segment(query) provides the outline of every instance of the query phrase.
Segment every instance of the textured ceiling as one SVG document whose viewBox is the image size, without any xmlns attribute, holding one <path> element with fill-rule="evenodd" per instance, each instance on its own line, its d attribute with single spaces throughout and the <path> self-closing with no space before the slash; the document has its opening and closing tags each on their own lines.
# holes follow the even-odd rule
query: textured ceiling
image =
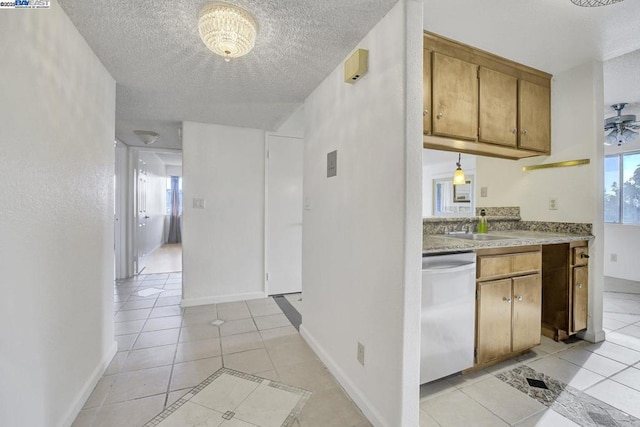
<svg viewBox="0 0 640 427">
<path fill-rule="evenodd" d="M 609 6 L 589 8 L 575 6 L 570 0 L 424 0 L 424 28 L 428 30 L 491 52 L 527 65 L 555 74 L 594 59 L 604 61 L 640 49 L 640 37 L 637 32 L 640 27 L 640 0 L 628 0 Z"/>
<path fill-rule="evenodd" d="M 246 56 L 228 63 L 211 53 L 202 43 L 197 32 L 197 12 L 207 1 L 173 0 L 136 2 L 117 0 L 58 0 L 66 13 L 117 82 L 116 105 L 116 137 L 130 145 L 144 145 L 131 133 L 135 129 L 153 130 L 161 134 L 156 147 L 181 148 L 178 126 L 183 120 L 275 130 L 289 116 L 333 69 L 338 66 L 364 36 L 398 0 L 227 0 L 252 11 L 259 25 L 256 47 Z M 580 8 L 565 0 L 424 0 L 424 29 L 443 35 L 551 73 L 557 73 L 593 59 L 606 60 L 640 49 L 640 38 L 636 35 L 640 24 L 640 0 L 627 0 L 612 6 L 593 8 Z M 627 97 L 626 102 L 640 102 L 640 98 Z"/>
<path fill-rule="evenodd" d="M 183 120 L 274 130 L 292 114 L 318 85 L 348 54 L 367 33 L 391 8 L 398 0 L 227 0 L 250 11 L 258 23 L 258 35 L 255 48 L 246 56 L 227 63 L 204 46 L 197 33 L 197 12 L 208 1 L 176 0 L 153 1 L 91 0 L 58 0 L 61 6 L 116 81 L 116 136 L 128 145 L 143 145 L 131 132 L 135 129 L 153 130 L 161 134 L 156 147 L 181 148 L 178 127 Z"/>
</svg>

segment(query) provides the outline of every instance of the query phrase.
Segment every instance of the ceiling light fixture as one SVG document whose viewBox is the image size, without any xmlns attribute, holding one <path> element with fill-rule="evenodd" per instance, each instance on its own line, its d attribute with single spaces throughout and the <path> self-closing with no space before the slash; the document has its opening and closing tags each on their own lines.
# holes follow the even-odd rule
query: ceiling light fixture
<svg viewBox="0 0 640 427">
<path fill-rule="evenodd" d="M 227 3 L 216 2 L 205 5 L 199 12 L 198 21 L 198 27 L 200 36 L 205 45 L 213 52 L 225 58 L 228 63 L 231 58 L 241 57 L 251 51 L 255 44 L 257 28 L 254 18 L 245 10 Z"/>
<path fill-rule="evenodd" d="M 158 140 L 159 136 L 159 134 L 155 132 L 151 131 L 139 130 L 134 130 L 133 132 L 144 144 L 149 145 L 153 144 L 154 143 Z"/>
<path fill-rule="evenodd" d="M 457 163 L 456 164 L 457 167 L 454 173 L 453 180 L 453 185 L 462 185 L 466 183 L 466 178 L 462 169 L 461 168 L 461 155 L 459 152 L 459 158 Z"/>
<path fill-rule="evenodd" d="M 572 3 L 578 6 L 585 7 L 596 7 L 610 5 L 620 2 L 624 0 L 571 0 Z"/>
</svg>

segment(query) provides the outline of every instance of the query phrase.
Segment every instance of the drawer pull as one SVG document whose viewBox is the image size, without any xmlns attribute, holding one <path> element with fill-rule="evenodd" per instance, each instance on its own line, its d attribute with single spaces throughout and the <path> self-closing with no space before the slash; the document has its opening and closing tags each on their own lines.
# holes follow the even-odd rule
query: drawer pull
<svg viewBox="0 0 640 427">
<path fill-rule="evenodd" d="M 589 255 L 585 253 L 581 253 L 580 256 L 580 258 L 587 258 L 587 260 L 590 256 Z"/>
<path fill-rule="evenodd" d="M 577 287 L 580 289 L 584 288 L 583 287 L 583 285 L 584 284 L 581 283 L 577 284 Z"/>
<path fill-rule="evenodd" d="M 504 297 L 503 300 L 508 303 L 511 303 L 512 300 L 511 297 Z"/>
</svg>

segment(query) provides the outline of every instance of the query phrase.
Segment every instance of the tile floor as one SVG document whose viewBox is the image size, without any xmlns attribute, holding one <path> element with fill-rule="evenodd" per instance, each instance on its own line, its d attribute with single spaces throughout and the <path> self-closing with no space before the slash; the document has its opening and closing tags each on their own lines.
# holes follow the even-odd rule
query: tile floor
<svg viewBox="0 0 640 427">
<path fill-rule="evenodd" d="M 456 375 L 421 386 L 420 425 L 425 426 L 575 426 L 579 425 L 640 426 L 640 283 L 625 283 L 607 278 L 605 282 L 604 311 L 604 326 L 607 336 L 606 342 L 595 344 L 579 341 L 571 344 L 559 343 L 543 337 L 542 344 L 524 356 L 468 375 Z M 527 385 L 516 388 L 514 374 L 522 371 L 545 378 L 562 390 L 554 395 L 555 401 L 543 403 L 544 399 L 532 397 L 537 392 Z M 575 410 L 579 406 L 586 407 L 582 412 Z"/>
<path fill-rule="evenodd" d="M 181 295 L 181 273 L 141 275 L 133 279 L 116 283 L 114 295 L 115 301 L 115 332 L 119 350 L 72 426 L 119 427 L 142 426 L 188 393 L 192 389 L 223 367 L 310 391 L 311 395 L 292 425 L 296 427 L 339 426 L 371 426 L 289 322 L 272 298 L 195 307 L 183 309 L 179 306 Z M 300 303 L 295 296 L 289 296 L 296 305 Z M 217 320 L 224 321 L 217 326 L 211 323 Z"/>
<path fill-rule="evenodd" d="M 223 367 L 310 391 L 311 395 L 292 426 L 366 426 L 370 425 L 287 320 L 272 298 L 180 309 L 181 273 L 146 275 L 115 284 L 115 328 L 119 351 L 72 426 L 142 426 L 179 400 L 196 386 Z M 580 341 L 570 344 L 560 343 L 544 338 L 542 344 L 524 356 L 472 374 L 453 376 L 422 386 L 420 392 L 420 426 L 509 426 L 640 425 L 640 284 L 611 281 L 604 302 L 604 324 L 608 341 L 596 345 Z M 600 418 L 589 412 L 593 424 L 524 393 L 512 385 L 509 377 L 520 371 L 532 372 L 554 384 L 555 389 L 569 389 L 573 397 L 602 408 L 616 408 Z M 299 295 L 287 295 L 287 300 L 302 313 L 302 306 Z M 186 418 L 198 420 L 196 413 Z M 191 425 L 182 420 L 178 425 Z M 218 319 L 224 323 L 212 325 Z"/>
</svg>

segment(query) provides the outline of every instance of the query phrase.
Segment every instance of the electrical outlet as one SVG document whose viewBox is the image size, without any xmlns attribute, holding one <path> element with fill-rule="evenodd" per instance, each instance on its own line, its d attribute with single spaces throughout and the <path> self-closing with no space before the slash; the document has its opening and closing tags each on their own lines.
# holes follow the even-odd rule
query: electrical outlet
<svg viewBox="0 0 640 427">
<path fill-rule="evenodd" d="M 556 198 L 550 198 L 549 200 L 549 204 L 548 206 L 549 210 L 558 210 L 558 199 Z"/>
<path fill-rule="evenodd" d="M 486 187 L 481 187 L 481 197 L 487 197 L 488 192 L 488 188 Z"/>
<path fill-rule="evenodd" d="M 617 262 L 617 254 L 612 253 L 611 255 L 610 253 L 610 261 L 613 262 Z"/>
<path fill-rule="evenodd" d="M 365 357 L 365 347 L 362 343 L 358 342 L 357 345 L 357 359 L 360 363 L 360 364 L 364 366 L 365 362 L 364 363 Z"/>
</svg>

